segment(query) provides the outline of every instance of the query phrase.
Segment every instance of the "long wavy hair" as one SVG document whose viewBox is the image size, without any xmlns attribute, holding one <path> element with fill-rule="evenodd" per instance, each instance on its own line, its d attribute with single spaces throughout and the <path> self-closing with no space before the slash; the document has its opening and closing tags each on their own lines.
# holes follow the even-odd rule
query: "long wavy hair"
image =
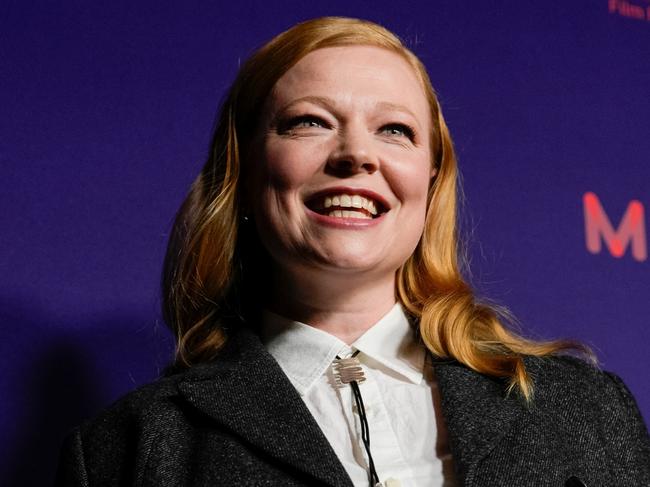
<svg viewBox="0 0 650 487">
<path fill-rule="evenodd" d="M 544 356 L 584 346 L 568 341 L 539 342 L 524 338 L 513 331 L 506 312 L 498 307 L 478 301 L 460 272 L 457 222 L 457 164 L 452 141 L 435 92 L 423 63 L 393 34 L 378 24 L 358 19 L 325 17 L 301 23 L 278 35 L 254 53 L 242 66 L 222 106 L 212 141 L 209 157 L 177 215 L 170 239 L 163 272 L 163 314 L 177 341 L 175 368 L 184 368 L 213 359 L 227 340 L 228 329 L 242 319 L 252 321 L 263 291 L 259 286 L 268 270 L 268 256 L 251 226 L 242 220 L 242 162 L 255 134 L 256 124 L 266 98 L 279 78 L 307 54 L 321 48 L 351 45 L 367 45 L 383 48 L 402 56 L 416 73 L 428 100 L 432 123 L 431 145 L 432 163 L 438 172 L 430 188 L 424 232 L 414 252 L 396 274 L 396 293 L 400 302 L 419 325 L 419 337 L 436 358 L 456 360 L 477 372 L 506 379 L 510 390 L 518 390 L 528 401 L 532 396 L 532 382 L 523 362 L 525 355 Z"/>
</svg>

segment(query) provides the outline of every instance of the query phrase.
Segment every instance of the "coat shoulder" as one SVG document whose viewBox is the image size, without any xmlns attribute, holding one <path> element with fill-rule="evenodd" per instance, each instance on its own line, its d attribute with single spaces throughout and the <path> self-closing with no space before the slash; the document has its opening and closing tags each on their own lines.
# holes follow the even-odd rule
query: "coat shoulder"
<svg viewBox="0 0 650 487">
<path fill-rule="evenodd" d="M 172 377 L 165 377 L 139 387 L 127 393 L 105 408 L 95 417 L 83 423 L 80 428 L 83 433 L 91 433 L 108 427 L 113 430 L 116 426 L 134 421 L 141 417 L 148 418 L 156 417 L 162 411 L 169 407 L 170 400 L 177 394 L 178 378 Z"/>
<path fill-rule="evenodd" d="M 535 358 L 527 360 L 528 370 L 533 378 L 535 390 L 533 407 L 549 421 L 565 427 L 567 432 L 572 432 L 573 441 L 592 437 L 594 442 L 589 448 L 595 448 L 596 438 L 605 449 L 610 460 L 650 482 L 650 437 L 636 400 L 621 378 L 611 372 L 605 371 L 592 364 L 578 358 L 567 356 L 559 356 L 547 358 Z"/>
<path fill-rule="evenodd" d="M 232 373 L 223 363 L 216 362 L 196 365 L 192 368 L 161 377 L 153 382 L 141 386 L 129 392 L 104 409 L 95 417 L 87 421 L 80 426 L 81 436 L 105 437 L 122 430 L 128 430 L 134 427 L 138 427 L 140 435 L 145 430 L 159 427 L 168 430 L 170 425 L 169 421 L 176 416 L 181 416 L 181 409 L 183 402 L 178 400 L 181 395 L 179 388 L 182 384 L 209 379 L 218 379 Z"/>
<path fill-rule="evenodd" d="M 163 436 L 168 439 L 183 438 L 191 414 L 186 403 L 180 399 L 179 385 L 185 381 L 200 380 L 207 374 L 208 366 L 198 366 L 192 369 L 162 378 L 131 391 L 73 430 L 66 439 L 62 448 L 56 485 L 77 485 L 78 479 L 87 478 L 90 485 L 94 484 L 93 480 L 99 481 L 98 485 L 130 485 L 138 482 L 138 477 L 144 474 L 151 451 Z M 75 482 L 69 480 L 69 475 L 75 475 Z"/>
<path fill-rule="evenodd" d="M 524 406 L 499 443 L 472 474 L 483 481 L 482 485 L 533 485 L 533 480 L 547 479 L 538 485 L 561 485 L 572 476 L 582 479 L 586 485 L 650 485 L 650 438 L 633 397 L 620 378 L 586 361 L 568 356 L 525 357 L 526 367 L 533 382 L 533 400 Z M 502 472 L 502 465 L 508 465 L 506 477 L 495 477 L 494 472 Z"/>
<path fill-rule="evenodd" d="M 577 384 L 595 386 L 602 385 L 600 381 L 607 380 L 606 373 L 595 364 L 584 359 L 568 355 L 553 355 L 545 357 L 526 357 L 525 360 L 527 370 L 531 375 L 536 387 L 539 386 L 544 387 L 548 385 L 560 386 L 564 385 L 572 387 Z"/>
<path fill-rule="evenodd" d="M 600 368 L 595 364 L 574 356 L 561 355 L 541 358 L 537 357 L 530 357 L 526 359 L 527 369 L 533 381 L 535 393 L 535 399 L 542 402 L 563 403 L 567 406 L 571 401 L 583 408 L 591 405 L 599 409 L 606 404 L 615 405 L 622 411 L 635 412 L 638 408 L 631 393 L 620 377 L 613 373 Z"/>
<path fill-rule="evenodd" d="M 603 396 L 620 395 L 623 388 L 629 395 L 629 391 L 620 378 L 616 374 L 603 370 L 596 364 L 581 358 L 567 355 L 559 355 L 546 357 L 526 357 L 526 367 L 533 381 L 536 391 L 546 395 L 553 391 L 556 395 L 567 394 L 575 398 L 580 397 L 585 398 L 589 397 L 598 398 Z"/>
</svg>

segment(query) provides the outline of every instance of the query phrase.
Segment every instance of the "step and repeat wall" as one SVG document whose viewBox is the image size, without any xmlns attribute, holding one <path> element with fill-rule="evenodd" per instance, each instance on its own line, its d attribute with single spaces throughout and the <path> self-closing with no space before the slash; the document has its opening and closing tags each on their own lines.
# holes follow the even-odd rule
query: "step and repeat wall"
<svg viewBox="0 0 650 487">
<path fill-rule="evenodd" d="M 242 0 L 235 2 L 7 2 L 0 7 L 0 339 L 0 403 L 0 485 L 46 485 L 51 481 L 61 440 L 67 430 L 137 386 L 155 379 L 173 356 L 173 342 L 160 316 L 159 275 L 173 216 L 206 157 L 217 108 L 241 61 L 265 40 L 301 20 L 324 15 L 356 16 L 379 22 L 399 34 L 427 65 L 456 145 L 464 190 L 462 225 L 471 267 L 471 282 L 481 296 L 510 308 L 526 334 L 538 338 L 575 338 L 593 347 L 603 367 L 620 375 L 635 394 L 646 421 L 650 420 L 650 267 L 647 236 L 650 195 L 650 0 L 503 1 L 431 0 L 412 2 L 380 1 L 281 2 Z"/>
</svg>

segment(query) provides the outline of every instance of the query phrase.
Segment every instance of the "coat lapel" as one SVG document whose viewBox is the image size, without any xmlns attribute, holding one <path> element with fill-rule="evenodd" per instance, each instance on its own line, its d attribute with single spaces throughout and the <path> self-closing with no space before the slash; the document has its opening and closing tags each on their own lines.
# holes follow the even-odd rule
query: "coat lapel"
<svg viewBox="0 0 650 487">
<path fill-rule="evenodd" d="M 442 400 L 442 410 L 448 432 L 451 451 L 456 470 L 463 485 L 471 485 L 474 480 L 474 472 L 477 465 L 498 443 L 508 432 L 522 413 L 526 412 L 526 407 L 522 399 L 515 394 L 506 397 L 505 387 L 502 381 L 479 374 L 456 362 L 440 362 L 435 365 L 435 371 Z"/>
<path fill-rule="evenodd" d="M 245 328 L 231 336 L 227 346 L 215 362 L 192 369 L 180 382 L 178 387 L 184 398 L 196 408 L 237 434 L 243 439 L 279 461 L 311 476 L 328 485 L 353 486 L 348 475 L 306 406 L 288 379 L 254 333 Z M 434 366 L 442 401 L 442 410 L 448 432 L 451 451 L 460 483 L 470 486 L 474 481 L 474 472 L 477 465 L 502 439 L 526 410 L 525 403 L 515 394 L 507 398 L 503 381 L 479 374 L 456 362 L 438 362 Z"/>
<path fill-rule="evenodd" d="M 208 365 L 198 367 L 179 383 L 179 391 L 193 406 L 240 436 L 243 440 L 260 449 L 276 459 L 329 485 L 343 486 L 352 485 L 348 475 L 308 409 L 277 363 L 266 350 L 256 335 L 250 331 L 244 329 L 231 336 L 226 348 L 216 361 Z"/>
</svg>

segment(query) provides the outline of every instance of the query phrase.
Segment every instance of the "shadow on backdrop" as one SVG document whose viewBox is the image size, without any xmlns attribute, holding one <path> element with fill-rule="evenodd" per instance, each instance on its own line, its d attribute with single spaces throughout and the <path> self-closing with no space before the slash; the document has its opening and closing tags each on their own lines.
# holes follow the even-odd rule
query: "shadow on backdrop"
<svg viewBox="0 0 650 487">
<path fill-rule="evenodd" d="M 3 399 L 4 405 L 0 425 L 3 441 L 0 447 L 4 464 L 0 470 L 0 485 L 25 487 L 53 485 L 62 440 L 72 428 L 93 416 L 120 396 L 141 384 L 153 380 L 159 375 L 171 353 L 170 336 L 163 336 L 154 318 L 142 319 L 124 314 L 74 326 L 69 323 L 58 323 L 45 313 L 22 306 L 9 306 L 4 302 L 0 317 L 3 324 L 2 353 L 3 360 L 22 371 L 20 375 L 4 376 L 3 380 L 11 394 Z M 22 334 L 6 332 L 12 330 L 35 330 L 28 338 Z M 121 357 L 120 362 L 110 361 L 110 357 Z"/>
</svg>

